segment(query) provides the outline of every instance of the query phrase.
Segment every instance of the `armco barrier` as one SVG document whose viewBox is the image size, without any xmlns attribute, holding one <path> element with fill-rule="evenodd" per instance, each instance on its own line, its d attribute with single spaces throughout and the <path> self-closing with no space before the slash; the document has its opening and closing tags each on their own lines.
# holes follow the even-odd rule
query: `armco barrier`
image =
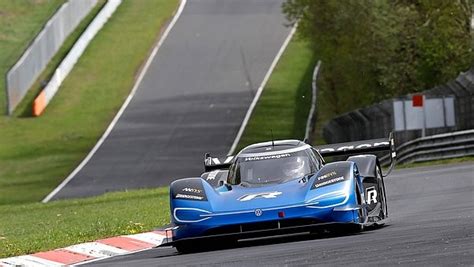
<svg viewBox="0 0 474 267">
<path fill-rule="evenodd" d="M 70 0 L 62 5 L 44 26 L 43 30 L 39 33 L 31 44 L 16 63 L 9 71 L 6 78 L 7 113 L 11 114 L 49 62 L 59 49 L 68 36 L 77 26 L 80 22 L 92 9 L 96 4 L 98 0 Z"/>
<path fill-rule="evenodd" d="M 331 120 L 324 126 L 323 135 L 327 143 L 337 143 L 368 139 L 382 138 L 388 135 L 394 129 L 393 106 L 393 101 L 398 99 L 386 100 L 374 105 L 352 111 L 337 117 Z M 462 73 L 455 79 L 445 84 L 423 92 L 427 98 L 454 97 L 455 121 L 455 127 L 450 127 L 432 128 L 426 129 L 426 136 L 465 130 L 474 128 L 474 65 L 469 71 Z M 401 144 L 417 138 L 421 137 L 421 130 L 396 131 L 395 136 L 396 143 Z M 411 98 L 409 95 L 400 98 L 403 99 Z"/>
<path fill-rule="evenodd" d="M 416 139 L 405 143 L 397 147 L 397 161 L 400 163 L 410 163 L 444 159 L 459 157 L 470 156 L 474 156 L 474 129 L 461 131 L 451 133 L 435 135 Z M 388 156 L 386 156 L 381 158 L 382 165 L 388 165 L 390 160 Z"/>
<path fill-rule="evenodd" d="M 64 80 L 78 60 L 90 42 L 107 21 L 121 3 L 121 0 L 109 0 L 80 37 L 56 70 L 52 78 L 35 100 L 33 104 L 33 115 L 38 116 L 42 113 L 57 91 Z"/>
<path fill-rule="evenodd" d="M 315 67 L 313 72 L 312 83 L 312 96 L 311 105 L 309 113 L 307 120 L 305 134 L 304 140 L 306 140 L 310 143 L 312 143 L 312 133 L 314 132 L 316 120 L 316 116 L 317 94 L 317 80 L 319 73 L 319 72 L 321 65 L 321 61 L 318 61 Z"/>
</svg>

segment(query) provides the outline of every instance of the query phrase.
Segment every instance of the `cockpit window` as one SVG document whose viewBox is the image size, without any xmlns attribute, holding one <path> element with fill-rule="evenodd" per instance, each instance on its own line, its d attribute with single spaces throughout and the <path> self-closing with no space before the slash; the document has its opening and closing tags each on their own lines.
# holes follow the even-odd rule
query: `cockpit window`
<svg viewBox="0 0 474 267">
<path fill-rule="evenodd" d="M 294 179 L 300 178 L 309 174 L 316 172 L 318 167 L 313 163 L 308 152 L 304 150 L 290 153 L 270 154 L 255 154 L 251 155 L 245 154 L 237 157 L 237 158 L 229 170 L 228 181 L 231 184 L 256 185 L 260 185 L 272 183 L 278 183 Z"/>
</svg>

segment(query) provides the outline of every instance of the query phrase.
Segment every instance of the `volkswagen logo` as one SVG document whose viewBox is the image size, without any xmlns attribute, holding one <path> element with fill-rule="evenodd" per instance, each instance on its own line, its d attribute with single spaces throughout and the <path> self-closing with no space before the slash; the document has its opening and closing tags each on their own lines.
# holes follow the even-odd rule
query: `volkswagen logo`
<svg viewBox="0 0 474 267">
<path fill-rule="evenodd" d="M 262 215 L 262 213 L 263 213 L 261 209 L 256 209 L 255 211 L 255 215 L 258 217 Z"/>
</svg>

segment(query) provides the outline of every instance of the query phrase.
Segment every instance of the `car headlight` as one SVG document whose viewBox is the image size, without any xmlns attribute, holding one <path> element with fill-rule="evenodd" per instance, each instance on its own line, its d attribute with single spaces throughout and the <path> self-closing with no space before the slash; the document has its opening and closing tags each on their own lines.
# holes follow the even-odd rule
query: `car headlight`
<svg viewBox="0 0 474 267">
<path fill-rule="evenodd" d="M 186 223 L 194 223 L 203 221 L 212 218 L 210 217 L 204 217 L 201 215 L 206 215 L 211 213 L 212 212 L 206 210 L 195 208 L 189 208 L 183 207 L 181 208 L 175 208 L 173 211 L 173 215 L 175 219 L 177 222 Z"/>
<path fill-rule="evenodd" d="M 310 208 L 327 208 L 336 206 L 341 205 L 347 202 L 349 195 L 346 190 L 338 190 L 340 191 L 336 191 L 325 194 L 320 195 L 307 201 L 307 207 Z"/>
</svg>

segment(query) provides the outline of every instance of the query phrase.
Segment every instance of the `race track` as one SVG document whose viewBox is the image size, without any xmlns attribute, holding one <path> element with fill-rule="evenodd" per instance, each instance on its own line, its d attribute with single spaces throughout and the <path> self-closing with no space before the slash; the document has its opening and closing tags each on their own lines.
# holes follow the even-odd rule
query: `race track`
<svg viewBox="0 0 474 267">
<path fill-rule="evenodd" d="M 386 180 L 390 220 L 387 227 L 355 235 L 323 238 L 317 236 L 302 238 L 287 238 L 262 242 L 250 242 L 237 248 L 184 255 L 180 255 L 172 248 L 159 248 L 103 261 L 94 264 L 101 266 L 175 266 L 194 265 L 217 266 L 239 266 L 330 265 L 334 266 L 355 265 L 391 265 L 446 266 L 467 265 L 472 266 L 474 262 L 474 164 L 471 163 L 397 170 Z"/>
<path fill-rule="evenodd" d="M 205 151 L 222 156 L 227 154 L 235 138 L 251 102 L 271 65 L 291 31 L 281 11 L 282 0 L 193 0 L 186 3 L 182 12 L 145 72 L 133 98 L 108 136 L 84 167 L 80 169 L 64 187 L 60 186 L 52 199 L 83 197 L 97 195 L 107 192 L 136 188 L 167 186 L 173 179 L 200 175 L 203 169 L 203 159 Z"/>
</svg>

